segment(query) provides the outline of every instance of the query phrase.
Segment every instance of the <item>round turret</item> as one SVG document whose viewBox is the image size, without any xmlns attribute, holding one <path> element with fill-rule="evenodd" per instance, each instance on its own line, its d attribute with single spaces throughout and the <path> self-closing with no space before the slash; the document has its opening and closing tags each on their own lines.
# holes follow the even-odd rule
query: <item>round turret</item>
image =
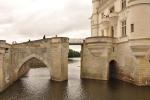
<svg viewBox="0 0 150 100">
<path fill-rule="evenodd" d="M 130 0 L 129 2 L 129 6 L 128 6 L 129 8 L 127 22 L 128 20 L 128 25 L 126 26 L 130 26 L 128 28 L 128 30 L 130 34 L 129 38 L 130 37 L 132 39 L 146 38 L 150 38 L 150 1 L 148 0 L 133 0 L 135 1 L 131 0 L 133 1 Z"/>
</svg>

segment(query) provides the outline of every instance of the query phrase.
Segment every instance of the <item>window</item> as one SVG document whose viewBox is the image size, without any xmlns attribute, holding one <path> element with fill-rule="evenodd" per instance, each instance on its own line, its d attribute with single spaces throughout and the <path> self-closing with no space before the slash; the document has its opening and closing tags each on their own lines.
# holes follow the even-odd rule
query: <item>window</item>
<svg viewBox="0 0 150 100">
<path fill-rule="evenodd" d="M 122 0 L 122 10 L 126 8 L 126 0 Z"/>
<path fill-rule="evenodd" d="M 111 26 L 111 37 L 114 37 L 114 28 L 115 27 Z"/>
<path fill-rule="evenodd" d="M 134 24 L 131 24 L 131 32 L 134 32 Z"/>
<path fill-rule="evenodd" d="M 101 33 L 103 37 L 104 35 L 104 30 L 101 30 Z"/>
<path fill-rule="evenodd" d="M 113 13 L 115 10 L 114 5 L 111 9 L 110 7 L 110 13 Z"/>
<path fill-rule="evenodd" d="M 122 22 L 122 37 L 126 36 L 126 20 L 125 20 L 123 21 Z"/>
<path fill-rule="evenodd" d="M 104 17 L 104 13 L 102 13 L 101 16 L 102 20 Z"/>
</svg>

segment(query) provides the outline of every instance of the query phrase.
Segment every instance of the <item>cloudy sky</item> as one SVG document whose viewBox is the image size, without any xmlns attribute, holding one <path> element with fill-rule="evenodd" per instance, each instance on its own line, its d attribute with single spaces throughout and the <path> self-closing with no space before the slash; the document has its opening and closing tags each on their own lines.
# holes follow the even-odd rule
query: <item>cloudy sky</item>
<svg viewBox="0 0 150 100">
<path fill-rule="evenodd" d="M 66 36 L 76 38 L 90 36 L 90 21 L 89 19 L 91 15 L 91 5 L 92 1 L 90 0 L 0 0 L 0 40 L 4 40 L 3 39 L 7 40 L 7 42 L 11 42 L 15 40 L 19 42 L 25 41 L 29 39 L 37 39 L 42 38 L 44 34 L 48 37 L 55 36 L 56 34 L 59 36 Z"/>
</svg>

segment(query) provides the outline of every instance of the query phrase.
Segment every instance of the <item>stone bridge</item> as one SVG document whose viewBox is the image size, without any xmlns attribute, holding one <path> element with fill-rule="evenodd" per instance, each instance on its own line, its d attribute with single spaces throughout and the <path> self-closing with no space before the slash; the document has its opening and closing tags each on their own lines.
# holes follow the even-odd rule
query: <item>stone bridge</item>
<svg viewBox="0 0 150 100">
<path fill-rule="evenodd" d="M 68 38 L 58 37 L 56 38 L 52 38 L 39 40 L 22 43 L 16 44 L 11 44 L 13 45 L 8 44 L 4 41 L 0 41 L 0 91 L 4 90 L 7 87 L 26 73 L 27 73 L 30 67 L 30 63 L 34 60 L 36 59 L 37 60 L 44 64 L 49 69 L 50 73 L 51 79 L 55 81 L 63 81 L 68 79 L 68 58 L 69 44 L 69 40 Z"/>
<path fill-rule="evenodd" d="M 15 81 L 28 72 L 29 68 L 35 64 L 37 64 L 33 62 L 36 60 L 41 63 L 49 69 L 50 73 L 51 79 L 55 81 L 63 81 L 68 80 L 68 58 L 69 44 L 79 45 L 82 45 L 81 56 L 81 78 L 95 79 L 102 80 L 109 80 L 110 78 L 114 78 L 135 84 L 139 86 L 146 86 L 150 85 L 150 42 L 149 38 L 138 39 L 118 38 L 107 37 L 101 36 L 103 37 L 93 37 L 87 38 L 83 41 L 77 42 L 71 42 L 69 43 L 69 39 L 64 37 L 58 37 L 50 38 L 22 43 L 16 44 L 11 44 L 13 45 L 8 44 L 4 41 L 0 40 L 0 91 L 2 91 L 12 84 Z"/>
</svg>

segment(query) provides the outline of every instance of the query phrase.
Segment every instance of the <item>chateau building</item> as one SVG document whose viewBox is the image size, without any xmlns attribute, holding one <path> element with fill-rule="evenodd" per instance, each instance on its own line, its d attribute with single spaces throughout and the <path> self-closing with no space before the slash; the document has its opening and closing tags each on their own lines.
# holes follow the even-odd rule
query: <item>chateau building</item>
<svg viewBox="0 0 150 100">
<path fill-rule="evenodd" d="M 93 5 L 93 11 L 91 19 L 91 37 L 88 38 L 84 41 L 82 53 L 82 59 L 81 76 L 82 78 L 86 78 L 104 80 L 109 80 L 111 77 L 138 85 L 150 85 L 150 0 L 94 0 L 92 1 Z"/>
</svg>

